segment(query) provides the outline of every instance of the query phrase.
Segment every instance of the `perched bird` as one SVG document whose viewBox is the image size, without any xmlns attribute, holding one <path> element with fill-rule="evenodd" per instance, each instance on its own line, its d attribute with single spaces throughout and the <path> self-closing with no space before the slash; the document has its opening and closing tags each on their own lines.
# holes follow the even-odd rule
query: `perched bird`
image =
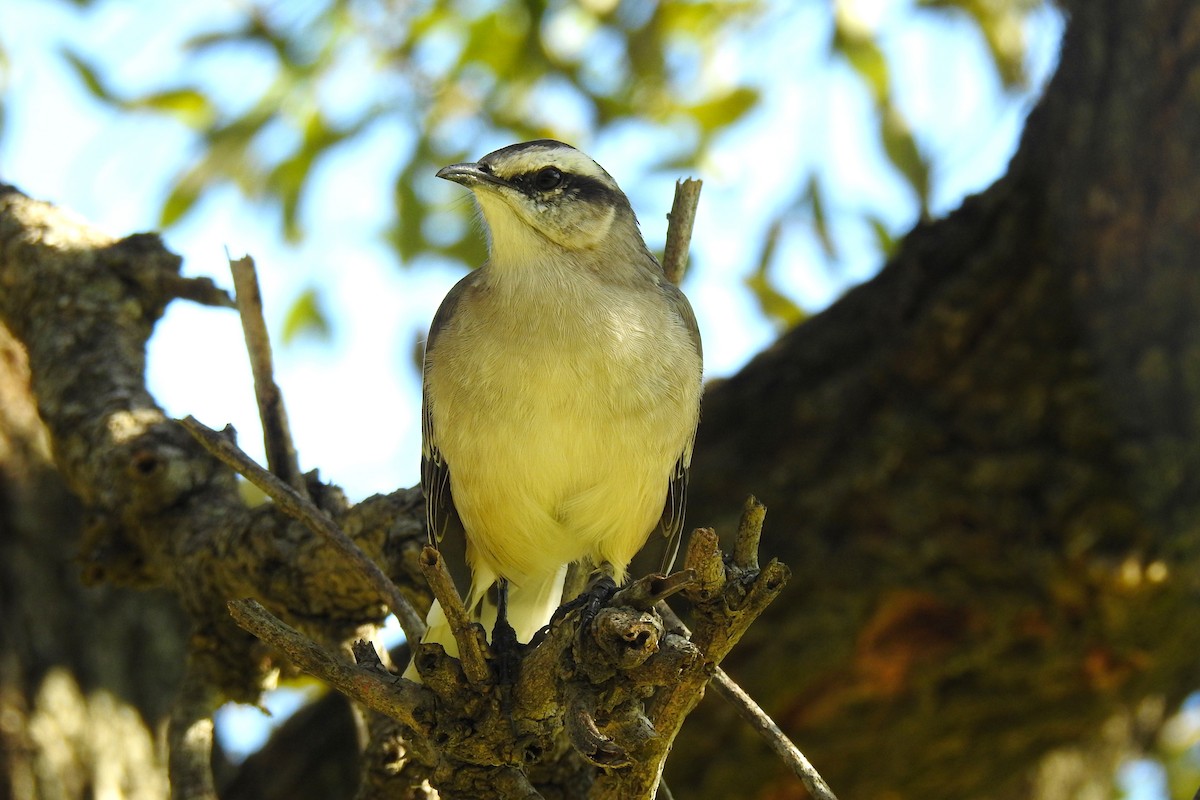
<svg viewBox="0 0 1200 800">
<path fill-rule="evenodd" d="M 489 260 L 455 285 L 436 312 L 427 338 L 423 374 L 422 480 L 431 535 L 443 544 L 463 534 L 471 578 L 464 605 L 489 631 L 496 620 L 497 591 L 507 585 L 507 616 L 520 642 L 528 642 L 560 606 L 568 564 L 581 560 L 621 583 L 630 561 L 657 527 L 667 537 L 671 560 L 681 531 L 689 466 L 700 406 L 702 365 L 701 343 L 693 310 L 645 245 L 629 201 L 610 175 L 592 159 L 564 142 L 539 140 L 504 147 L 475 162 L 449 165 L 436 174 L 472 190 L 489 233 Z M 459 653 L 442 609 L 435 602 L 424 641 L 440 643 L 453 656 Z"/>
</svg>

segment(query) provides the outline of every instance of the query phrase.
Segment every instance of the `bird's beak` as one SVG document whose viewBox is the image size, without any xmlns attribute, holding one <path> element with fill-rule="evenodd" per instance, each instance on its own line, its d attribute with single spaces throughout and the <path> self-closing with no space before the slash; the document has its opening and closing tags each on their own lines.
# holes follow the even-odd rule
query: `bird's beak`
<svg viewBox="0 0 1200 800">
<path fill-rule="evenodd" d="M 473 188 L 482 184 L 504 185 L 504 181 L 500 180 L 487 169 L 475 162 L 467 162 L 450 165 L 442 168 L 436 173 L 437 177 L 458 183 L 468 188 Z"/>
</svg>

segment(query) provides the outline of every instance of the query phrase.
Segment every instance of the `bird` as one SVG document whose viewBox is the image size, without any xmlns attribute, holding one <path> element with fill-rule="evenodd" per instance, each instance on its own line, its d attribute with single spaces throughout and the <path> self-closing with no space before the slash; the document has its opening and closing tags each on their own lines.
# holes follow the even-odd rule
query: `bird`
<svg viewBox="0 0 1200 800">
<path fill-rule="evenodd" d="M 471 190 L 488 237 L 488 259 L 451 288 L 432 319 L 423 359 L 421 480 L 431 540 L 439 547 L 463 545 L 471 576 L 464 603 L 473 620 L 490 630 L 505 599 L 507 620 L 518 642 L 527 643 L 548 624 L 561 603 L 568 566 L 578 561 L 619 585 L 626 577 L 628 564 L 657 528 L 666 537 L 666 568 L 678 548 L 702 391 L 703 349 L 693 308 L 647 247 L 629 200 L 609 173 L 584 153 L 561 141 L 541 139 L 502 147 L 476 161 L 445 166 L 436 175 Z M 459 651 L 441 606 L 434 601 L 423 642 L 437 642 L 454 658 Z"/>
</svg>

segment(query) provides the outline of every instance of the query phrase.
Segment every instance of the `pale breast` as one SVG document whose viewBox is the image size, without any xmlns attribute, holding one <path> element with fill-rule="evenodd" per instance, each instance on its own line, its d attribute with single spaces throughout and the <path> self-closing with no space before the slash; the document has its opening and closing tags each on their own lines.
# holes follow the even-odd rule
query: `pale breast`
<svg viewBox="0 0 1200 800">
<path fill-rule="evenodd" d="M 633 555 L 661 513 L 670 471 L 690 439 L 699 398 L 699 358 L 680 320 L 655 292 L 607 286 L 586 286 L 547 294 L 480 292 L 479 302 L 461 304 L 450 329 L 442 333 L 427 365 L 431 411 L 438 444 L 450 470 L 455 503 L 474 543 L 490 553 L 492 562 L 523 572 L 598 553 L 605 558 Z"/>
</svg>

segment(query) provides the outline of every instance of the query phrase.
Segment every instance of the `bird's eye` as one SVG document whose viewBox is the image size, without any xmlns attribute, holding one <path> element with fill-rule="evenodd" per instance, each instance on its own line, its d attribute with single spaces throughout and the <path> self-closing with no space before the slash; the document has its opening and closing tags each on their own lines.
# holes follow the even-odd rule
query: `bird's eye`
<svg viewBox="0 0 1200 800">
<path fill-rule="evenodd" d="M 539 191 L 548 191 L 559 187 L 563 181 L 563 173 L 555 167 L 549 166 L 543 168 L 536 173 L 533 180 L 534 188 Z"/>
</svg>

